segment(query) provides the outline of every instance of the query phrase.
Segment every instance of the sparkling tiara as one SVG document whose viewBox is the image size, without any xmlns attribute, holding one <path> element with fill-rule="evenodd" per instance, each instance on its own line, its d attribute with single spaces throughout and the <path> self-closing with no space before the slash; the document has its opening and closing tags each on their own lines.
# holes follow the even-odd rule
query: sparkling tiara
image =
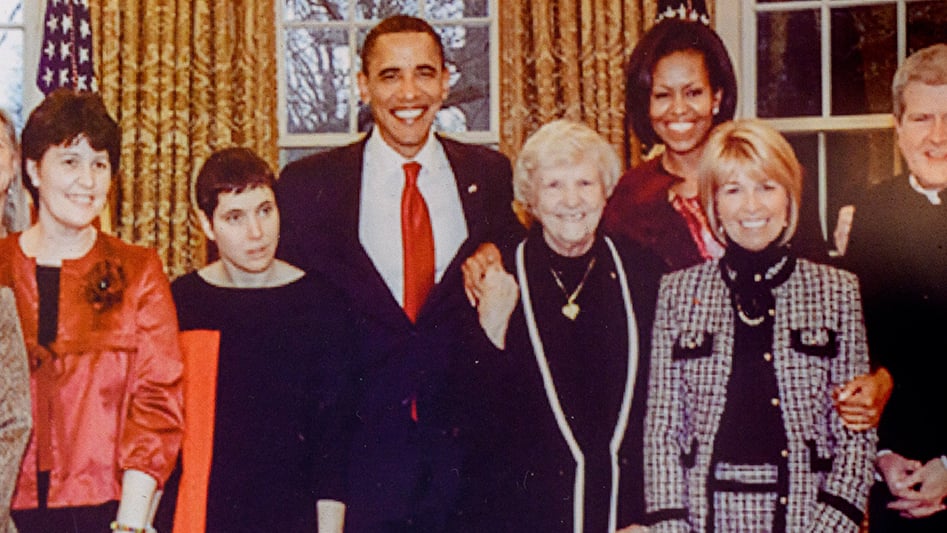
<svg viewBox="0 0 947 533">
<path fill-rule="evenodd" d="M 708 15 L 695 9 L 688 3 L 681 3 L 676 9 L 669 6 L 662 12 L 658 13 L 655 22 L 659 22 L 665 19 L 677 19 L 695 22 L 699 22 L 707 26 L 710 26 L 710 19 Z"/>
</svg>

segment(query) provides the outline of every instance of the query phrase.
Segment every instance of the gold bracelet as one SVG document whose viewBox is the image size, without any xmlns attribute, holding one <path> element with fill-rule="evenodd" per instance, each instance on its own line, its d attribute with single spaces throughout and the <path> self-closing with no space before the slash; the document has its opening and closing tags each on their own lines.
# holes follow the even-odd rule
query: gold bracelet
<svg viewBox="0 0 947 533">
<path fill-rule="evenodd" d="M 123 533 L 150 533 L 154 531 L 154 528 L 144 527 L 135 527 L 120 523 L 116 520 L 111 522 L 109 527 L 111 531 Z"/>
</svg>

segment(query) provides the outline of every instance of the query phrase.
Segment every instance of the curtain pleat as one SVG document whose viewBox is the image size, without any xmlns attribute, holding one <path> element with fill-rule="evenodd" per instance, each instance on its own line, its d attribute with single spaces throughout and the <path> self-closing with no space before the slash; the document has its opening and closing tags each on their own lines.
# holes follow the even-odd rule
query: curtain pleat
<svg viewBox="0 0 947 533">
<path fill-rule="evenodd" d="M 623 67 L 635 43 L 652 24 L 657 12 L 657 0 L 499 0 L 501 65 L 500 75 L 501 101 L 500 150 L 514 158 L 526 138 L 541 125 L 558 117 L 582 121 L 595 129 L 623 153 L 623 143 L 628 143 L 624 130 L 624 82 Z"/>
<path fill-rule="evenodd" d="M 246 146 L 256 151 L 275 168 L 278 161 L 276 110 L 276 29 L 274 0 L 102 0 L 90 3 L 98 79 L 104 101 L 122 127 L 121 177 L 114 193 L 114 232 L 125 240 L 156 248 L 172 277 L 203 265 L 206 260 L 205 239 L 192 213 L 191 182 L 203 161 L 215 150 L 234 145 Z"/>
</svg>

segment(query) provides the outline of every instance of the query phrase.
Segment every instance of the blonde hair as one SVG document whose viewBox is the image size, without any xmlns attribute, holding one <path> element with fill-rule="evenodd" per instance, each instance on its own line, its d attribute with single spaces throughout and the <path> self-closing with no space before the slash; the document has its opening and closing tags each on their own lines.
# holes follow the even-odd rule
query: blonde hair
<svg viewBox="0 0 947 533">
<path fill-rule="evenodd" d="M 712 131 L 704 148 L 699 167 L 699 182 L 700 200 L 712 232 L 722 242 L 726 242 L 726 236 L 718 216 L 715 198 L 718 191 L 725 181 L 737 173 L 743 173 L 758 181 L 772 179 L 786 190 L 789 201 L 788 223 L 779 240 L 778 245 L 785 245 L 791 238 L 797 229 L 802 189 L 802 168 L 790 144 L 780 133 L 770 126 L 756 119 L 741 119 L 720 124 Z"/>
<path fill-rule="evenodd" d="M 558 119 L 543 125 L 527 139 L 514 165 L 513 174 L 514 198 L 521 208 L 530 209 L 530 200 L 532 193 L 532 175 L 537 169 L 571 165 L 583 162 L 590 162 L 595 164 L 606 193 L 606 198 L 610 196 L 621 175 L 621 161 L 614 147 L 593 129 L 583 123 L 564 119 Z"/>
<path fill-rule="evenodd" d="M 21 168 L 19 164 L 14 164 L 14 174 L 6 191 L 6 199 L 2 208 L 2 218 L 0 232 L 17 232 L 25 230 L 30 224 L 30 208 L 28 196 L 22 180 Z M 0 110 L 0 132 L 6 135 L 12 150 L 19 156 L 20 150 L 13 121 L 7 112 Z"/>
</svg>

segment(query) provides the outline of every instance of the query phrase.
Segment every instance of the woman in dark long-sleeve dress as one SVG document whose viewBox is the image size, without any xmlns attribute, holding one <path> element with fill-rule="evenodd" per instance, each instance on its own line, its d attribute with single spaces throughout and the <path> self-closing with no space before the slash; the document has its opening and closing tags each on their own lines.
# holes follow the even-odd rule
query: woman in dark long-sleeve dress
<svg viewBox="0 0 947 533">
<path fill-rule="evenodd" d="M 198 175 L 196 187 L 200 221 L 205 234 L 216 244 L 221 259 L 176 280 L 172 285 L 188 367 L 188 434 L 182 451 L 183 473 L 177 494 L 169 494 L 174 511 L 174 531 L 225 533 L 271 531 L 310 533 L 317 531 L 317 509 L 323 504 L 342 500 L 340 438 L 340 413 L 334 409 L 346 375 L 342 363 L 346 348 L 343 305 L 329 285 L 274 257 L 279 235 L 279 214 L 273 190 L 274 174 L 265 162 L 247 148 L 229 148 L 212 154 Z M 203 346 L 208 337 L 212 350 L 190 353 L 193 346 Z M 160 519 L 167 520 L 170 509 L 163 509 Z M 196 401 L 195 395 L 205 396 L 207 401 Z M 341 516 L 342 505 L 334 505 Z"/>
</svg>

